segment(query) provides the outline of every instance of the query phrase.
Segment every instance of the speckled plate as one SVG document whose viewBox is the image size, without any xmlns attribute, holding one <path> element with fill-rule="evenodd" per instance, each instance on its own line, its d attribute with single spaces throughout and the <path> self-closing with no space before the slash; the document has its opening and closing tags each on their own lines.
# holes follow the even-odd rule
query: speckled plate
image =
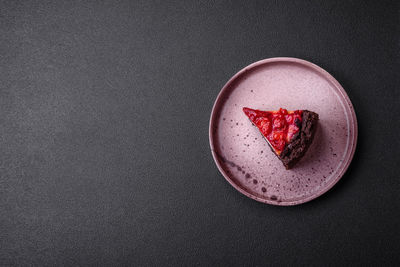
<svg viewBox="0 0 400 267">
<path fill-rule="evenodd" d="M 295 205 L 309 201 L 323 194 L 336 184 L 347 169 L 353 157 L 357 141 L 357 120 L 352 104 L 344 89 L 329 73 L 314 64 L 304 60 L 293 58 L 271 58 L 256 62 L 243 69 L 233 76 L 222 89 L 215 101 L 210 120 L 209 137 L 212 154 L 219 170 L 229 183 L 240 192 L 249 197 L 261 202 L 276 205 Z M 289 110 L 306 109 L 317 112 L 320 118 L 314 141 L 304 158 L 291 170 L 286 170 L 282 164 L 272 152 L 265 140 L 244 114 L 242 110 L 244 106 L 264 110 L 276 110 L 281 107 Z"/>
</svg>

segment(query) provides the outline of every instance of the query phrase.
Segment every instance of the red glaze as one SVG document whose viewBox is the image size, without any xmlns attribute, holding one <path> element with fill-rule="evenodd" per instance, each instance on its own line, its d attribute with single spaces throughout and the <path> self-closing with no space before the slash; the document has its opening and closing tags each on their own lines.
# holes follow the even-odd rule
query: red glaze
<svg viewBox="0 0 400 267">
<path fill-rule="evenodd" d="M 293 136 L 299 131 L 299 127 L 302 121 L 302 110 L 290 111 L 281 108 L 277 111 L 264 111 L 256 110 L 245 107 L 244 106 L 243 111 L 249 118 L 258 128 L 263 135 L 268 141 L 274 149 L 278 155 L 282 152 L 286 144 L 290 142 Z"/>
</svg>

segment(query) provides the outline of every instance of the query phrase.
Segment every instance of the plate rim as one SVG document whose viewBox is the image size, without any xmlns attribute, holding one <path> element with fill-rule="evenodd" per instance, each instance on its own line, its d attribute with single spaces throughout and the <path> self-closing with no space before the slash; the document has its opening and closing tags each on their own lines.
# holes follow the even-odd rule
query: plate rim
<svg viewBox="0 0 400 267">
<path fill-rule="evenodd" d="M 257 61 L 241 69 L 227 81 L 218 94 L 214 102 L 211 113 L 209 123 L 209 143 L 213 159 L 219 171 L 228 182 L 238 191 L 244 195 L 261 203 L 282 206 L 290 206 L 302 204 L 308 202 L 317 198 L 324 194 L 328 191 L 341 179 L 348 169 L 353 159 L 356 149 L 358 141 L 358 123 L 354 107 L 349 97 L 344 89 L 338 81 L 328 72 L 319 66 L 306 60 L 292 57 L 274 57 L 272 58 L 268 58 Z M 275 63 L 277 62 L 285 62 L 301 64 L 318 72 L 326 79 L 331 82 L 346 102 L 347 106 L 350 111 L 350 116 L 354 122 L 350 127 L 352 127 L 353 143 L 351 146 L 351 151 L 347 153 L 344 166 L 332 182 L 316 193 L 304 198 L 292 201 L 275 201 L 268 199 L 262 198 L 252 194 L 233 181 L 224 171 L 219 161 L 214 149 L 213 124 L 215 120 L 217 106 L 221 100 L 224 93 L 236 79 L 246 72 L 254 68 L 266 64 Z"/>
</svg>

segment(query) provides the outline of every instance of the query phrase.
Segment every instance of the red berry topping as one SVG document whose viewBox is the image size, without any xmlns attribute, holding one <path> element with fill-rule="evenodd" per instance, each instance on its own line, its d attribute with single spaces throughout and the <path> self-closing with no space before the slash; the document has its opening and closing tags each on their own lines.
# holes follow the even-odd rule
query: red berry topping
<svg viewBox="0 0 400 267">
<path fill-rule="evenodd" d="M 282 152 L 285 147 L 287 143 L 289 143 L 299 130 L 302 120 L 302 110 L 288 111 L 282 108 L 277 111 L 264 111 L 256 110 L 244 107 L 243 110 L 244 112 L 249 118 L 259 129 L 265 138 L 267 139 L 278 155 Z"/>
</svg>

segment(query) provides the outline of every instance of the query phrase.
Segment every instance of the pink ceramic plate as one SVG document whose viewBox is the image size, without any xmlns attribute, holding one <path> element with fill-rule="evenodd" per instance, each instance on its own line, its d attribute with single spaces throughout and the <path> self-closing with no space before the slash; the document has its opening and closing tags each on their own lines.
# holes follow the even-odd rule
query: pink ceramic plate
<svg viewBox="0 0 400 267">
<path fill-rule="evenodd" d="M 354 154 L 357 141 L 357 125 L 356 116 L 352 105 L 346 93 L 342 87 L 331 75 L 321 68 L 304 60 L 293 58 L 271 58 L 254 63 L 243 69 L 231 78 L 223 88 L 216 99 L 211 115 L 209 132 L 210 144 L 213 156 L 219 170 L 230 184 L 243 194 L 260 202 L 277 205 L 295 205 L 309 201 L 321 195 L 331 188 L 343 175 L 350 163 Z M 304 109 L 318 112 L 320 119 L 314 141 L 304 158 L 291 170 L 286 170 L 278 159 L 272 152 L 265 140 L 244 114 L 242 110 L 244 106 L 264 110 L 276 110 L 281 107 L 289 110 Z"/>
</svg>

